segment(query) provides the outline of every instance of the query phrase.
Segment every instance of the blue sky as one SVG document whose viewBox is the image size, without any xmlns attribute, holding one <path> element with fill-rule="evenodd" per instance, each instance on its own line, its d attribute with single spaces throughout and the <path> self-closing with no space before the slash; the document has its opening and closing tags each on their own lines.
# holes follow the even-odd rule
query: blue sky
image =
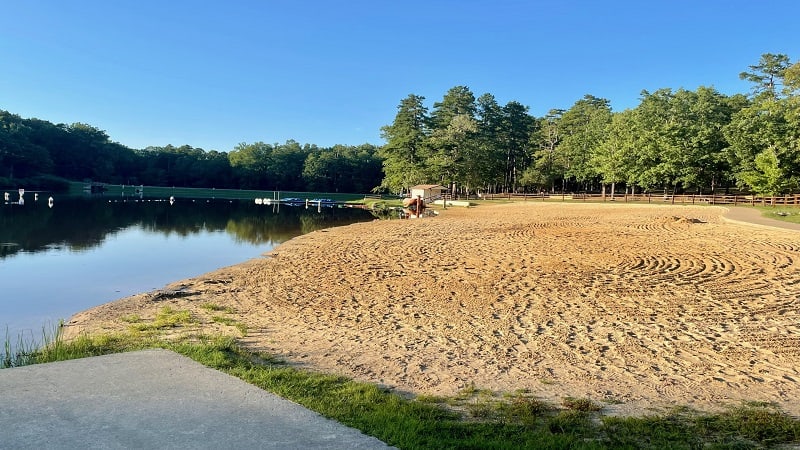
<svg viewBox="0 0 800 450">
<path fill-rule="evenodd" d="M 381 144 L 380 127 L 391 123 L 401 100 L 412 93 L 426 97 L 429 108 L 452 87 L 466 84 L 476 96 L 491 92 L 501 104 L 514 100 L 530 107 L 530 113 L 540 117 L 553 108 L 568 108 L 586 93 L 609 99 L 615 111 L 636 106 L 642 89 L 715 87 L 724 94 L 747 93 L 750 85 L 738 79 L 739 73 L 758 61 L 762 53 L 786 53 L 793 62 L 800 59 L 800 3 L 796 0 L 549 1 L 473 0 L 336 1 L 280 0 L 210 2 L 179 0 L 30 0 L 1 2 L 0 15 L 0 109 L 57 123 L 84 122 L 106 131 L 113 140 L 133 148 L 173 144 L 227 151 L 242 142 L 283 142 L 289 139 L 321 146 Z"/>
</svg>

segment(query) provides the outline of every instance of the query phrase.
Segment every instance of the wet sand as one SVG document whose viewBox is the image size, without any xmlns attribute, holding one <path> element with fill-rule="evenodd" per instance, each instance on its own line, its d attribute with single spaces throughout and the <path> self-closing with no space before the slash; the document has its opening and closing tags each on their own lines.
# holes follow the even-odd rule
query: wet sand
<svg viewBox="0 0 800 450">
<path fill-rule="evenodd" d="M 160 292 L 143 293 L 79 313 L 68 322 L 67 335 L 125 330 L 131 325 L 123 319 L 134 314 L 148 321 L 164 306 L 190 311 L 197 323 L 175 331 L 239 334 L 237 328 L 212 321 L 219 314 L 201 306 L 209 303 L 234 310 L 228 316 L 247 325 L 249 333 L 241 340 L 251 349 L 269 352 L 300 366 L 379 383 L 405 393 L 449 395 L 469 386 L 507 392 L 523 388 L 539 398 L 558 402 L 564 397 L 588 397 L 604 404 L 607 413 L 629 415 L 651 414 L 679 404 L 706 411 L 747 400 L 775 402 L 789 413 L 800 417 L 800 273 L 794 263 L 800 260 L 800 232 L 727 221 L 722 207 L 528 202 L 445 210 L 436 219 L 377 221 L 318 231 L 293 239 L 261 258 L 172 284 Z"/>
</svg>

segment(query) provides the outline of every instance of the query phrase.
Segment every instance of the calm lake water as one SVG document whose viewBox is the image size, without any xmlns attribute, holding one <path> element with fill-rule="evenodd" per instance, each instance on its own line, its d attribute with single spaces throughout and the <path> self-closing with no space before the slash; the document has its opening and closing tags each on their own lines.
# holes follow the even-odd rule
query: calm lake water
<svg viewBox="0 0 800 450">
<path fill-rule="evenodd" d="M 13 341 L 20 335 L 36 338 L 41 336 L 43 326 L 50 330 L 61 319 L 66 320 L 75 313 L 126 296 L 161 288 L 167 284 L 257 257 L 292 237 L 319 229 L 375 219 L 368 211 L 345 208 L 315 208 L 257 205 L 251 201 L 177 199 L 172 206 L 168 201 L 74 197 L 55 198 L 51 209 L 46 198 L 33 201 L 32 194 L 26 194 L 25 205 L 0 203 L 0 341 L 6 330 Z"/>
</svg>

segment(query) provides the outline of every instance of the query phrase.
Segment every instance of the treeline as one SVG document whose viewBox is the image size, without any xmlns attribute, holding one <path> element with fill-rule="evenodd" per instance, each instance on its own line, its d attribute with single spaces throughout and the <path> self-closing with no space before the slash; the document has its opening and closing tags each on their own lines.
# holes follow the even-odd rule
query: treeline
<svg viewBox="0 0 800 450">
<path fill-rule="evenodd" d="M 422 97 L 412 94 L 401 101 L 394 122 L 382 129 L 386 145 L 381 148 L 385 174 L 382 184 L 384 188 L 398 191 L 418 183 L 437 183 L 451 188 L 454 193 L 512 191 L 585 191 L 624 187 L 632 192 L 657 190 L 711 192 L 735 186 L 762 194 L 778 195 L 798 188 L 800 176 L 800 63 L 791 64 L 786 54 L 763 54 L 758 64 L 739 76 L 753 83 L 752 94 L 727 96 L 710 87 L 700 87 L 696 91 L 664 89 L 653 92 L 643 91 L 638 107 L 613 113 L 609 100 L 587 95 L 566 110 L 553 109 L 544 118 L 528 115 L 528 107 L 513 101 L 501 107 L 490 93 L 477 97 L 465 86 L 453 87 L 429 112 Z"/>
<path fill-rule="evenodd" d="M 57 124 L 37 119 L 27 119 L 0 109 L 0 187 L 19 187 L 54 189 L 65 186 L 65 180 L 94 180 L 113 184 L 260 189 L 295 191 L 341 192 L 367 192 L 379 184 L 383 176 L 381 163 L 374 145 L 349 146 L 337 145 L 328 149 L 289 140 L 283 144 L 240 144 L 230 152 L 210 151 L 185 145 L 132 149 L 112 141 L 105 132 L 87 124 Z"/>
<path fill-rule="evenodd" d="M 379 148 L 370 144 L 322 148 L 289 140 L 285 144 L 244 143 L 227 152 L 182 146 L 151 147 L 133 150 L 111 140 L 105 132 L 87 124 L 57 124 L 0 111 L 0 187 L 43 185 L 56 179 L 93 180 L 117 184 L 258 189 L 293 191 L 363 192 L 374 190 L 401 192 L 416 184 L 443 184 L 455 193 L 536 191 L 569 192 L 625 189 L 631 191 L 715 192 L 734 187 L 772 196 L 799 189 L 800 177 L 800 63 L 792 63 L 786 54 L 766 54 L 739 77 L 752 82 L 752 93 L 727 96 L 712 88 L 643 91 L 638 106 L 614 113 L 609 100 L 587 95 L 568 109 L 553 109 L 543 117 L 530 116 L 528 107 L 514 100 L 501 106 L 490 93 L 476 98 L 466 85 L 452 88 L 429 110 L 423 97 L 412 94 L 400 102 L 394 121 L 381 129 L 386 144 Z"/>
</svg>

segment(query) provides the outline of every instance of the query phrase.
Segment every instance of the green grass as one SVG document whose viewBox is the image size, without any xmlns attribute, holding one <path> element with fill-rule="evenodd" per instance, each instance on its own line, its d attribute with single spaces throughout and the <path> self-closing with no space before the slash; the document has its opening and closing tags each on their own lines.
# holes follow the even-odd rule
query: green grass
<svg viewBox="0 0 800 450">
<path fill-rule="evenodd" d="M 230 317 L 220 316 L 213 316 L 212 319 L 213 322 L 220 323 L 229 326 L 233 326 L 236 322 L 236 320 Z"/>
<path fill-rule="evenodd" d="M 212 319 L 213 322 L 236 328 L 240 332 L 242 336 L 246 336 L 248 332 L 248 329 L 246 325 L 230 317 L 222 316 L 213 316 Z"/>
<path fill-rule="evenodd" d="M 174 328 L 187 324 L 196 322 L 192 317 L 190 312 L 185 310 L 175 310 L 168 306 L 164 306 L 158 313 L 152 322 L 141 322 L 140 318 L 136 322 L 132 322 L 131 328 L 137 331 L 155 331 Z"/>
<path fill-rule="evenodd" d="M 276 195 L 282 198 L 300 198 L 304 199 L 321 198 L 328 198 L 340 202 L 363 200 L 365 194 L 330 193 L 256 190 L 176 187 L 144 186 L 144 196 L 148 198 L 162 198 L 166 199 L 173 196 L 177 199 L 185 198 L 204 199 L 235 199 L 252 200 L 256 198 L 266 198 L 273 199 Z M 106 184 L 105 196 L 112 197 L 116 196 L 120 197 L 125 196 L 132 197 L 136 196 L 135 191 L 139 186 Z M 84 182 L 71 182 L 70 187 L 70 194 L 83 194 Z"/>
<path fill-rule="evenodd" d="M 10 338 L 7 331 L 3 347 L 4 351 L 0 355 L 0 369 L 23 366 L 33 364 L 60 361 L 148 348 L 158 346 L 161 341 L 158 337 L 141 334 L 101 335 L 91 337 L 83 335 L 66 343 L 61 337 L 64 323 L 60 323 L 51 330 L 45 327 L 42 328 L 42 334 L 39 342 L 34 341 L 33 336 L 26 338 L 19 336 L 16 346 L 12 347 Z"/>
<path fill-rule="evenodd" d="M 585 398 L 577 398 L 567 397 L 562 400 L 562 406 L 570 410 L 578 412 L 583 412 L 585 413 L 590 412 L 601 411 L 603 407 L 589 399 Z"/>
<path fill-rule="evenodd" d="M 760 210 L 762 215 L 766 217 L 783 221 L 794 223 L 800 223 L 800 207 L 790 207 L 784 206 L 774 207 L 766 206 L 764 207 L 756 207 L 756 209 Z"/>
<path fill-rule="evenodd" d="M 143 320 L 142 319 L 140 315 L 136 314 L 131 314 L 126 316 L 120 317 L 120 320 L 124 322 L 132 324 L 139 323 Z"/>
<path fill-rule="evenodd" d="M 410 399 L 375 385 L 357 382 L 344 377 L 297 369 L 269 355 L 248 352 L 232 337 L 185 336 L 177 341 L 169 341 L 151 334 L 133 331 L 118 335 L 81 336 L 69 342 L 60 340 L 59 328 L 49 335 L 46 346 L 28 352 L 26 363 L 46 362 L 149 348 L 166 348 L 187 356 L 205 365 L 227 373 L 300 404 L 325 416 L 362 431 L 400 448 L 417 449 L 466 448 L 494 449 L 543 448 L 598 449 L 602 448 L 681 449 L 731 449 L 764 448 L 800 443 L 800 421 L 788 416 L 770 404 L 758 403 L 741 404 L 718 414 L 700 414 L 685 408 L 677 409 L 665 415 L 628 418 L 602 416 L 600 405 L 588 399 L 565 398 L 558 406 L 536 398 L 527 392 L 497 393 L 471 385 L 452 397 L 426 396 Z M 181 312 L 167 309 L 158 315 L 173 318 Z"/>
</svg>

